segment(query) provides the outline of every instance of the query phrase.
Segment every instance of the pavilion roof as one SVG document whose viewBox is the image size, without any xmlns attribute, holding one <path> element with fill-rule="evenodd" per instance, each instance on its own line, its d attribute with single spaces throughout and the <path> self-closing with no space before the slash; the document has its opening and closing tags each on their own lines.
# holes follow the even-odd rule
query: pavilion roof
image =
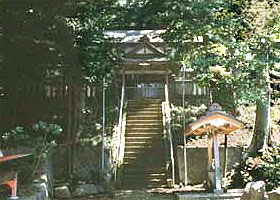
<svg viewBox="0 0 280 200">
<path fill-rule="evenodd" d="M 147 36 L 150 42 L 153 43 L 162 43 L 163 41 L 163 39 L 159 35 L 165 32 L 165 30 L 109 30 L 105 31 L 105 33 L 106 36 L 114 38 L 121 43 L 138 43 L 140 39 L 144 36 Z"/>
<path fill-rule="evenodd" d="M 206 115 L 202 117 L 193 123 L 186 129 L 184 134 L 187 135 L 198 135 L 207 134 L 210 130 L 215 131 L 219 134 L 228 134 L 237 130 L 243 127 L 243 122 L 228 114 L 227 114 L 223 111 L 221 109 L 218 104 L 212 104 L 215 106 L 210 108 L 210 109 L 206 114 Z"/>
</svg>

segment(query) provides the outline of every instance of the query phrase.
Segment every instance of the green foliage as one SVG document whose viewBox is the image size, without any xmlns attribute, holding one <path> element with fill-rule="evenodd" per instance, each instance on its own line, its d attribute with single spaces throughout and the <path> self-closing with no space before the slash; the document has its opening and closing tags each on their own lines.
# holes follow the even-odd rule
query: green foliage
<svg viewBox="0 0 280 200">
<path fill-rule="evenodd" d="M 77 44 L 81 52 L 80 57 L 82 67 L 83 75 L 85 81 L 91 83 L 101 82 L 104 76 L 110 73 L 114 65 L 116 64 L 118 56 L 118 50 L 115 45 L 113 40 L 105 36 L 104 31 L 110 29 L 114 26 L 114 22 L 118 12 L 118 8 L 116 4 L 117 0 L 106 0 L 101 2 L 99 1 L 94 1 L 90 3 L 83 5 L 79 13 L 76 17 L 68 19 L 68 25 L 74 28 L 77 40 Z"/>
<path fill-rule="evenodd" d="M 230 187 L 236 188 L 237 187 L 243 187 L 249 182 L 263 180 L 266 184 L 266 189 L 269 191 L 275 189 L 280 186 L 280 146 L 276 146 L 274 147 L 269 147 L 259 155 L 255 157 L 250 157 L 244 162 L 239 165 L 236 165 L 235 167 L 228 176 L 231 181 Z"/>
<path fill-rule="evenodd" d="M 96 110 L 95 110 L 88 108 L 84 108 L 82 111 L 82 113 L 80 125 L 80 129 L 77 136 L 77 141 L 82 144 L 84 145 L 86 144 L 91 146 L 95 146 L 101 143 L 102 141 L 101 134 L 102 136 L 102 127 L 101 123 L 102 123 L 100 118 L 96 116 Z M 99 121 L 97 120 L 98 118 L 99 120 Z"/>
<path fill-rule="evenodd" d="M 56 146 L 57 142 L 61 137 L 60 133 L 62 132 L 62 127 L 56 124 L 50 124 L 45 122 L 39 121 L 38 123 L 34 123 L 32 129 L 30 130 L 20 126 L 18 126 L 10 131 L 2 134 L 2 140 L 1 144 L 2 148 L 16 148 L 21 147 L 26 148 L 35 149 L 39 151 L 44 154 L 48 154 L 49 153 L 51 148 L 55 146 Z"/>
<path fill-rule="evenodd" d="M 34 123 L 32 128 L 30 130 L 23 127 L 19 126 L 8 132 L 3 133 L 2 135 L 1 148 L 8 149 L 18 149 L 16 148 L 35 149 L 34 170 L 34 175 L 41 165 L 42 159 L 47 158 L 52 148 L 56 146 L 58 141 L 61 140 L 61 132 L 63 131 L 60 125 L 54 124 L 50 124 L 45 122 L 39 121 L 38 123 Z"/>
<path fill-rule="evenodd" d="M 177 49 L 173 56 L 175 60 L 185 62 L 186 66 L 194 69 L 196 80 L 199 84 L 215 89 L 216 96 L 220 96 L 221 99 L 228 98 L 228 95 L 235 94 L 234 104 L 241 103 L 245 101 L 253 101 L 262 100 L 266 98 L 267 90 L 263 83 L 266 78 L 267 71 L 274 66 L 275 60 L 273 40 L 267 37 L 265 42 L 261 41 L 261 35 L 250 35 L 250 24 L 244 16 L 243 11 L 245 5 L 245 1 L 233 1 L 231 5 L 228 1 L 216 1 L 210 3 L 204 0 L 196 2 L 177 2 L 181 10 L 174 19 L 170 22 L 166 33 L 163 37 L 167 43 Z M 198 36 L 203 36 L 203 43 L 194 42 L 194 38 Z M 272 26 L 268 27 L 268 31 Z"/>
<path fill-rule="evenodd" d="M 185 131 L 183 126 L 184 114 L 185 116 L 185 127 L 186 127 L 191 123 L 198 119 L 198 118 L 204 114 L 207 108 L 203 103 L 202 105 L 198 106 L 188 106 L 187 108 L 183 109 L 183 107 L 172 105 L 171 110 L 171 130 L 175 141 L 179 143 L 181 142 L 184 131 Z"/>
</svg>

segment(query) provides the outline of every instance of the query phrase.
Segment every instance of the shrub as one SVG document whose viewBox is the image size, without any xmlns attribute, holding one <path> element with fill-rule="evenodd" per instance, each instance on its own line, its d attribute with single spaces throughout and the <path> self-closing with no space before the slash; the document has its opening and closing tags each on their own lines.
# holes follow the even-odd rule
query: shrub
<svg viewBox="0 0 280 200">
<path fill-rule="evenodd" d="M 258 155 L 254 157 L 250 157 L 245 161 L 235 166 L 228 176 L 231 181 L 229 186 L 235 188 L 238 187 L 244 187 L 248 182 L 261 180 L 265 182 L 267 191 L 270 191 L 280 186 L 280 146 L 276 146 L 274 147 L 269 147 Z"/>
<path fill-rule="evenodd" d="M 1 148 L 8 149 L 32 149 L 35 151 L 34 158 L 34 162 L 32 166 L 34 167 L 34 171 L 32 175 L 34 175 L 39 169 L 43 160 L 48 156 L 52 148 L 56 146 L 58 141 L 62 138 L 61 134 L 62 130 L 61 126 L 54 124 L 50 124 L 45 122 L 39 121 L 38 123 L 34 123 L 31 129 L 28 129 L 24 127 L 18 126 L 8 132 L 2 133 Z"/>
<path fill-rule="evenodd" d="M 186 127 L 193 122 L 203 115 L 206 112 L 207 108 L 203 103 L 202 105 L 198 106 L 187 106 L 184 110 L 183 107 L 179 106 L 172 105 L 171 108 L 171 118 L 172 122 L 171 123 L 171 127 L 173 135 L 175 141 L 180 144 L 183 140 L 183 132 L 185 131 L 183 127 L 184 114 L 185 116 L 185 123 Z M 196 139 L 200 137 L 201 136 L 195 136 L 191 137 L 188 137 L 188 139 Z"/>
</svg>

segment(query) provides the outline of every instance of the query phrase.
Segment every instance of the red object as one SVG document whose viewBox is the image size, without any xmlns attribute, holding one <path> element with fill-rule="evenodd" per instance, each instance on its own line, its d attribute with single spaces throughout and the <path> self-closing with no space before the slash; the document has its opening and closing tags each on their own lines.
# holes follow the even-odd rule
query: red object
<svg viewBox="0 0 280 200">
<path fill-rule="evenodd" d="M 19 158 L 23 156 L 20 155 L 12 155 L 8 156 L 4 156 L 0 157 L 0 164 L 3 162 L 10 160 L 18 159 Z"/>
<path fill-rule="evenodd" d="M 11 194 L 10 199 L 18 199 L 17 194 L 17 174 L 16 172 L 15 177 L 13 180 L 5 180 L 1 182 L 3 183 L 0 183 L 1 184 L 7 186 L 11 189 Z M 30 155 L 32 154 L 14 154 L 16 155 L 2 156 L 0 156 L 0 164 L 6 161 L 13 160 Z M 0 151 L 1 153 L 1 149 Z M 2 153 L 0 154 L 2 155 Z"/>
<path fill-rule="evenodd" d="M 0 164 L 3 162 L 10 160 L 12 160 L 24 157 L 31 155 L 31 153 L 29 154 L 18 154 L 6 156 L 0 156 Z"/>
<path fill-rule="evenodd" d="M 6 180 L 2 182 L 2 184 L 11 188 L 11 197 L 14 198 L 12 197 L 17 197 L 17 179 L 13 180 Z"/>
</svg>

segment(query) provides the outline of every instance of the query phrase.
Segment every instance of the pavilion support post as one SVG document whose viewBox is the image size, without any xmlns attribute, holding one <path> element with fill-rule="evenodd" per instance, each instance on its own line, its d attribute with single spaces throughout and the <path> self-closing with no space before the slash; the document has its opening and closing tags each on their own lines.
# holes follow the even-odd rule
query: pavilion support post
<svg viewBox="0 0 280 200">
<path fill-rule="evenodd" d="M 221 172 L 220 167 L 219 150 L 219 145 L 218 136 L 216 132 L 213 133 L 214 149 L 214 153 L 215 175 L 215 187 L 214 192 L 217 193 L 221 193 L 222 189 Z"/>
<path fill-rule="evenodd" d="M 208 146 L 207 150 L 208 156 L 208 169 L 209 189 L 214 189 L 214 193 L 222 193 L 222 173 L 220 165 L 219 150 L 218 131 L 219 129 L 219 134 L 228 134 L 239 129 L 243 127 L 243 123 L 237 119 L 223 112 L 221 106 L 215 102 L 209 109 L 205 116 L 193 123 L 189 127 L 185 132 L 189 134 L 200 135 L 207 132 L 208 140 Z M 227 148 L 227 144 L 225 144 L 225 149 Z M 213 151 L 214 153 L 214 160 L 213 157 Z"/>
<path fill-rule="evenodd" d="M 227 169 L 227 156 L 228 152 L 227 145 L 227 136 L 225 133 L 224 141 L 225 145 L 224 143 L 224 176 L 222 177 L 226 177 Z"/>
<path fill-rule="evenodd" d="M 209 184 L 209 188 L 212 189 L 214 188 L 215 184 L 214 176 L 213 161 L 213 137 L 210 131 L 208 134 L 208 139 L 207 137 L 208 141 L 207 152 L 208 157 L 207 162 L 207 172 Z"/>
</svg>

